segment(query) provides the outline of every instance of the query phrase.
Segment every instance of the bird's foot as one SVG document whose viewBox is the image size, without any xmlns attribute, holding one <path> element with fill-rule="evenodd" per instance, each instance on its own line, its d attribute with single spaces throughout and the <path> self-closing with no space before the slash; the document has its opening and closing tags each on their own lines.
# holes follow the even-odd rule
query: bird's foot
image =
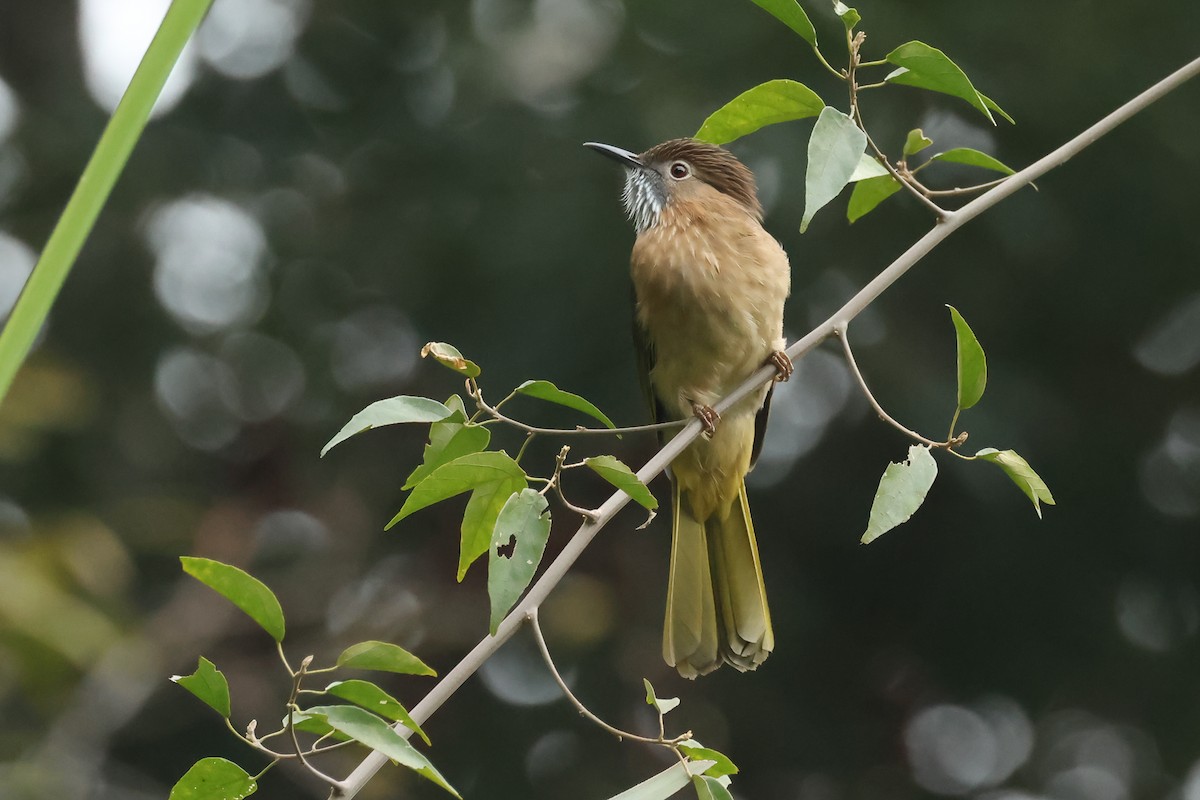
<svg viewBox="0 0 1200 800">
<path fill-rule="evenodd" d="M 768 358 L 766 363 L 773 365 L 777 370 L 777 374 L 774 379 L 777 382 L 783 382 L 788 381 L 794 372 L 794 366 L 792 361 L 786 353 L 776 349 Z"/>
<path fill-rule="evenodd" d="M 713 437 L 716 427 L 720 420 L 720 415 L 710 406 L 693 402 L 692 407 L 694 415 L 701 421 L 703 435 L 710 439 Z"/>
</svg>

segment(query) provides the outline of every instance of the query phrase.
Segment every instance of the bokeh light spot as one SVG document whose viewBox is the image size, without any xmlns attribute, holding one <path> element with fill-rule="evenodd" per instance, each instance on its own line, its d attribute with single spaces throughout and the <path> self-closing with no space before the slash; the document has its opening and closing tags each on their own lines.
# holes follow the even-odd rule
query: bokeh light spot
<svg viewBox="0 0 1200 800">
<path fill-rule="evenodd" d="M 1200 292 L 1187 297 L 1173 308 L 1146 333 L 1134 348 L 1134 355 L 1140 364 L 1148 370 L 1166 376 L 1182 375 L 1200 364 Z"/>
<path fill-rule="evenodd" d="M 233 203 L 208 195 L 192 195 L 166 204 L 153 210 L 144 235 L 157 257 L 154 276 L 155 291 L 161 303 L 182 326 L 194 333 L 203 334 L 253 323 L 262 314 L 269 300 L 262 263 L 267 247 L 261 225 L 248 213 Z"/>
<path fill-rule="evenodd" d="M 179 437 L 190 446 L 207 451 L 219 450 L 232 442 L 240 431 L 240 425 L 221 400 L 219 386 L 233 381 L 227 367 L 216 358 L 189 348 L 177 348 L 166 352 L 160 357 L 155 373 L 155 396 Z"/>
<path fill-rule="evenodd" d="M 0 145 L 4 144 L 7 139 L 15 129 L 20 116 L 20 107 L 16 97 L 10 86 L 0 77 Z"/>
<path fill-rule="evenodd" d="M 335 325 L 332 347 L 332 371 L 339 386 L 346 390 L 365 388 L 404 379 L 415 369 L 421 344 L 407 317 L 394 308 L 386 306 L 374 306 L 359 310 Z"/>
<path fill-rule="evenodd" d="M 221 373 L 231 379 L 218 385 L 218 390 L 227 408 L 245 422 L 262 422 L 280 415 L 294 404 L 302 394 L 305 383 L 305 374 L 299 358 L 291 349 L 277 340 L 252 332 L 230 334 L 221 347 L 220 356 L 227 369 Z"/>
<path fill-rule="evenodd" d="M 99 106 L 110 113 L 115 109 L 163 18 L 169 5 L 169 0 L 79 0 L 79 34 L 85 81 L 88 91 Z M 184 48 L 155 105 L 151 116 L 158 116 L 174 108 L 192 83 L 194 75 L 194 53 L 190 44 Z"/>
<path fill-rule="evenodd" d="M 234 79 L 251 79 L 260 77 L 277 69 L 292 56 L 296 40 L 303 30 L 310 12 L 310 4 L 305 0 L 216 0 L 196 36 L 201 56 L 218 72 Z"/>
</svg>

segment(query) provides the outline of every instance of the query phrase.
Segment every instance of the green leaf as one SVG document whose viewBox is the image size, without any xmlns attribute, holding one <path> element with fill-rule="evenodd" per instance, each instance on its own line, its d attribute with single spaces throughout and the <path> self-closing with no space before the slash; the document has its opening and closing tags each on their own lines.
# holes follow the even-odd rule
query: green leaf
<svg viewBox="0 0 1200 800">
<path fill-rule="evenodd" d="M 519 394 L 536 398 L 545 401 L 568 407 L 597 419 L 610 429 L 615 427 L 612 421 L 591 402 L 578 395 L 558 389 L 552 382 L 541 380 L 531 380 L 519 385 L 515 391 Z"/>
<path fill-rule="evenodd" d="M 649 510 L 655 510 L 658 506 L 658 502 L 647 487 L 627 465 L 609 454 L 585 459 L 584 463 L 606 481 L 627 494 L 636 502 Z"/>
<path fill-rule="evenodd" d="M 664 715 L 678 706 L 681 701 L 677 698 L 658 698 L 649 680 L 644 678 L 643 680 L 646 691 L 646 700 L 647 704 L 655 708 L 660 715 Z"/>
<path fill-rule="evenodd" d="M 499 515 L 505 504 L 512 495 L 526 488 L 527 484 L 522 477 L 520 480 L 498 481 L 479 486 L 473 492 L 466 506 L 460 532 L 460 555 L 457 578 L 461 582 L 470 566 L 478 559 L 486 553 Z"/>
<path fill-rule="evenodd" d="M 285 633 L 285 623 L 282 609 L 275 595 L 265 584 L 236 567 L 206 558 L 180 557 L 184 571 L 228 599 L 254 620 L 277 641 L 282 641 Z"/>
<path fill-rule="evenodd" d="M 952 306 L 946 305 L 951 314 L 956 333 L 957 345 L 957 381 L 958 385 L 957 400 L 959 409 L 969 409 L 980 400 L 986 387 L 987 375 L 986 359 L 982 348 L 971 329 L 958 311 Z"/>
<path fill-rule="evenodd" d="M 224 718 L 229 718 L 231 714 L 231 707 L 228 683 L 225 677 L 212 662 L 201 656 L 196 671 L 188 676 L 172 676 L 171 680 L 187 690 L 211 707 Z"/>
<path fill-rule="evenodd" d="M 340 667 L 364 669 L 406 674 L 436 676 L 436 672 L 414 655 L 394 644 L 372 640 L 359 643 L 346 648 L 338 657 L 336 664 Z"/>
<path fill-rule="evenodd" d="M 462 580 L 471 564 L 486 552 L 500 510 L 511 495 L 527 487 L 526 475 L 518 464 L 503 451 L 487 451 L 462 456 L 437 468 L 415 487 L 400 510 L 384 528 L 389 529 L 407 516 L 422 508 L 468 491 L 473 492 L 465 510 L 461 528 L 461 541 L 458 580 Z"/>
<path fill-rule="evenodd" d="M 619 794 L 608 799 L 611 800 L 665 800 L 689 784 L 693 775 L 702 774 L 704 770 L 712 766 L 712 762 L 701 761 L 699 762 L 676 763 L 667 769 Z"/>
<path fill-rule="evenodd" d="M 306 709 L 305 713 L 315 716 L 323 716 L 332 728 L 379 752 L 393 761 L 415 771 L 456 797 L 461 797 L 424 755 L 418 751 L 398 732 L 382 719 L 361 708 L 354 706 L 322 706 Z"/>
<path fill-rule="evenodd" d="M 1013 118 L 989 97 L 981 93 L 980 92 L 980 97 L 988 109 L 998 114 L 1008 122 L 1011 124 L 1016 124 Z"/>
<path fill-rule="evenodd" d="M 401 509 L 387 525 L 389 529 L 397 523 L 418 510 L 488 484 L 498 482 L 525 482 L 525 476 L 519 465 L 502 451 L 488 451 L 465 455 L 440 466 L 416 486 L 406 500 Z"/>
<path fill-rule="evenodd" d="M 291 723 L 297 731 L 320 736 L 332 735 L 336 738 L 343 740 L 347 738 L 344 734 L 334 731 L 323 716 L 312 716 L 303 711 L 292 711 L 291 716 Z M 284 722 L 285 727 L 288 721 L 286 716 Z"/>
<path fill-rule="evenodd" d="M 519 598 L 532 579 L 541 560 L 551 527 L 546 498 L 532 489 L 523 489 L 508 498 L 497 519 L 489 550 L 488 594 L 491 602 L 490 632 L 494 635 L 500 623 Z M 505 555 L 500 554 L 500 548 L 505 548 Z"/>
<path fill-rule="evenodd" d="M 971 148 L 954 148 L 934 155 L 929 159 L 930 163 L 937 161 L 950 162 L 979 167 L 999 172 L 1011 176 L 1015 171 L 990 155 Z"/>
<path fill-rule="evenodd" d="M 460 457 L 485 450 L 490 443 L 490 430 L 486 427 L 478 425 L 469 425 L 462 422 L 444 421 L 431 424 L 429 441 L 425 447 L 423 461 L 408 477 L 402 489 L 407 490 L 412 489 L 439 467 Z"/>
<path fill-rule="evenodd" d="M 421 737 L 427 745 L 431 744 L 429 738 L 404 707 L 395 698 L 373 683 L 362 680 L 347 680 L 331 683 L 325 688 L 326 692 L 342 699 L 347 700 L 387 719 L 401 723 Z"/>
<path fill-rule="evenodd" d="M 726 144 L 769 125 L 817 116 L 826 105 L 820 97 L 805 85 L 795 81 L 784 79 L 777 79 L 756 86 L 742 93 L 709 116 L 694 137 L 713 144 Z"/>
<path fill-rule="evenodd" d="M 431 357 L 441 364 L 458 373 L 470 378 L 478 377 L 481 373 L 481 369 L 473 362 L 463 357 L 462 353 L 451 344 L 440 342 L 429 342 L 422 348 L 421 353 L 422 358 Z"/>
<path fill-rule="evenodd" d="M 860 542 L 867 545 L 884 533 L 908 520 L 923 502 L 937 475 L 937 465 L 927 446 L 914 445 L 909 448 L 909 457 L 905 463 L 891 463 L 886 469 L 879 484 L 870 513 L 867 529 Z"/>
<path fill-rule="evenodd" d="M 890 175 L 888 170 L 877 158 L 864 152 L 849 179 L 849 182 L 856 182 L 886 175 Z"/>
<path fill-rule="evenodd" d="M 714 766 L 705 771 L 705 775 L 715 778 L 738 773 L 739 769 L 727 756 L 720 752 L 703 746 L 693 738 L 680 742 L 679 746 L 685 750 L 685 754 L 690 761 L 708 760 L 714 762 Z"/>
<path fill-rule="evenodd" d="M 920 152 L 933 144 L 932 140 L 925 136 L 920 128 L 909 131 L 903 149 L 903 156 L 906 158 Z"/>
<path fill-rule="evenodd" d="M 967 101 L 995 124 L 990 108 L 962 70 L 941 51 L 922 42 L 912 41 L 898 47 L 886 56 L 887 61 L 901 68 L 889 74 L 884 80 L 892 83 L 911 86 L 948 94 Z"/>
<path fill-rule="evenodd" d="M 785 24 L 814 48 L 817 46 L 815 29 L 804 11 L 795 0 L 753 0 L 756 4 Z"/>
<path fill-rule="evenodd" d="M 254 793 L 258 788 L 256 780 L 239 766 L 223 758 L 209 757 L 196 762 L 179 780 L 173 787 L 168 800 L 240 800 Z"/>
<path fill-rule="evenodd" d="M 834 4 L 834 10 L 837 15 L 842 21 L 847 32 L 852 31 L 855 26 L 861 21 L 861 17 L 855 8 L 848 7 L 843 3 L 838 0 Z"/>
<path fill-rule="evenodd" d="M 1013 450 L 999 451 L 993 448 L 986 448 L 976 453 L 976 457 L 996 464 L 1001 467 L 1004 471 L 1032 502 L 1039 517 L 1042 516 L 1040 504 L 1055 505 L 1052 494 L 1045 483 L 1025 460 Z"/>
<path fill-rule="evenodd" d="M 800 229 L 803 234 L 816 212 L 838 195 L 849 181 L 860 161 L 866 146 L 866 136 L 848 116 L 831 107 L 826 107 L 821 111 L 809 141 L 805 188 L 805 209 Z"/>
<path fill-rule="evenodd" d="M 698 800 L 733 800 L 732 795 L 724 785 L 716 778 L 705 775 L 696 775 L 692 777 L 692 782 L 696 792 Z"/>
<path fill-rule="evenodd" d="M 321 450 L 322 457 L 333 447 L 351 437 L 377 427 L 402 423 L 428 423 L 440 421 L 450 416 L 453 412 L 443 404 L 428 398 L 408 396 L 398 396 L 373 403 L 355 415 L 351 419 Z"/>
<path fill-rule="evenodd" d="M 864 216 L 889 197 L 901 189 L 900 183 L 889 174 L 884 176 L 863 180 L 857 183 L 851 195 L 847 208 L 847 219 L 851 224 Z"/>
</svg>

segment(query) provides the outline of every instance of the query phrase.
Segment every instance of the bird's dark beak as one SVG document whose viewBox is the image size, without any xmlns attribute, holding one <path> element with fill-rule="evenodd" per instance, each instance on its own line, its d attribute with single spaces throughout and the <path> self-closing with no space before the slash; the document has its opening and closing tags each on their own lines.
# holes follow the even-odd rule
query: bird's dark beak
<svg viewBox="0 0 1200 800">
<path fill-rule="evenodd" d="M 638 169 L 645 166 L 642 162 L 638 155 L 620 148 L 605 144 L 593 142 L 585 142 L 584 146 L 617 161 L 627 168 Z"/>
</svg>

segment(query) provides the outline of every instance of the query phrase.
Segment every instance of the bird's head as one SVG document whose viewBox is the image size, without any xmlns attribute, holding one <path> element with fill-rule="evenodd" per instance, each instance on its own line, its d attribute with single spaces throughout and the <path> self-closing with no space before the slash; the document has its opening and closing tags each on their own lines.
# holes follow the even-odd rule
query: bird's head
<svg viewBox="0 0 1200 800">
<path fill-rule="evenodd" d="M 586 146 L 619 162 L 626 169 L 626 182 L 622 198 L 627 213 L 639 233 L 651 228 L 657 223 L 662 212 L 671 202 L 699 196 L 714 189 L 735 201 L 748 213 L 761 221 L 762 214 L 753 173 L 731 153 L 717 146 L 689 138 L 668 140 L 640 154 L 636 154 L 610 145 L 590 142 Z"/>
</svg>

